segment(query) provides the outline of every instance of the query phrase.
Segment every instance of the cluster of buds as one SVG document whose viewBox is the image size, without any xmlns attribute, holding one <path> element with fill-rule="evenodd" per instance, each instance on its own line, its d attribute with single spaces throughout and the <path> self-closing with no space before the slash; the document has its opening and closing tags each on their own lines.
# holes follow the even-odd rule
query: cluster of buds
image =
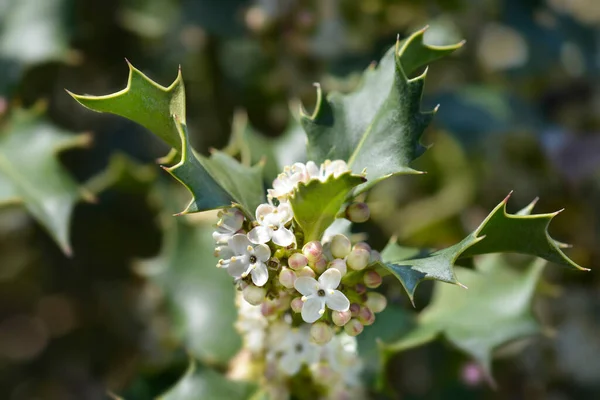
<svg viewBox="0 0 600 400">
<path fill-rule="evenodd" d="M 319 168 L 314 162 L 294 164 L 277 177 L 268 193 L 269 202 L 257 207 L 254 220 L 245 217 L 239 209 L 232 208 L 221 211 L 213 237 L 216 243 L 215 255 L 220 258 L 216 267 L 224 269 L 233 277 L 240 292 L 238 329 L 242 332 L 247 348 L 273 361 L 283 376 L 292 376 L 302 368 L 323 370 L 334 361 L 330 358 L 313 355 L 327 353 L 326 349 L 337 346 L 343 337 L 352 339 L 375 321 L 375 315 L 386 307 L 386 298 L 373 290 L 382 284 L 382 277 L 374 270 L 366 267 L 379 258 L 379 253 L 363 242 L 353 244 L 344 234 L 337 234 L 322 241 L 303 242 L 303 235 L 295 230 L 293 209 L 288 201 L 299 183 L 306 183 L 313 179 L 324 181 L 348 171 L 347 163 L 339 161 L 325 161 Z M 346 217 L 353 222 L 365 222 L 369 217 L 369 210 L 365 203 L 352 203 L 346 209 Z M 276 341 L 284 347 L 260 344 L 266 341 L 272 342 L 274 331 L 281 337 Z"/>
</svg>

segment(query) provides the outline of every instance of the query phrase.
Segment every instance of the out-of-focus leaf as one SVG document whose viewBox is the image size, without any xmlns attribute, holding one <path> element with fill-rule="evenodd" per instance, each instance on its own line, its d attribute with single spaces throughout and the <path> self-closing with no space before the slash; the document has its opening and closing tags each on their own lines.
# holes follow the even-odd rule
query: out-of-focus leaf
<svg viewBox="0 0 600 400">
<path fill-rule="evenodd" d="M 515 214 L 507 214 L 506 209 L 507 197 L 488 216 L 476 230 L 456 245 L 435 252 L 406 259 L 398 256 L 395 243 L 390 243 L 382 253 L 382 261 L 373 264 L 394 275 L 402 283 L 412 302 L 417 286 L 424 280 L 434 279 L 450 283 L 458 284 L 454 271 L 454 265 L 459 258 L 491 253 L 518 253 L 537 256 L 559 264 L 582 270 L 586 270 L 575 263 L 564 254 L 561 249 L 564 245 L 552 239 L 549 235 L 547 229 L 550 222 L 558 213 L 541 214 L 529 215 L 535 202 L 531 204 L 522 212 Z"/>
<path fill-rule="evenodd" d="M 368 181 L 357 189 L 357 193 L 364 191 L 376 183 L 392 175 L 418 173 L 408 165 L 426 150 L 420 143 L 420 138 L 435 112 L 420 112 L 421 98 L 426 72 L 415 78 L 409 78 L 417 69 L 456 50 L 462 43 L 452 46 L 438 47 L 428 46 L 422 42 L 424 29 L 415 33 L 388 51 L 381 61 L 379 66 L 369 68 L 364 74 L 362 84 L 358 90 L 347 95 L 333 92 L 325 100 L 319 88 L 317 104 L 312 115 L 301 114 L 301 122 L 308 135 L 308 158 L 316 162 L 322 162 L 327 159 L 339 159 L 346 160 L 354 172 L 359 173 L 366 169 Z"/>
<path fill-rule="evenodd" d="M 85 187 L 92 193 L 97 194 L 111 187 L 116 187 L 127 192 L 145 191 L 157 176 L 157 170 L 151 166 L 139 164 L 123 153 L 114 153 L 111 157 L 107 168 L 101 173 L 95 176 L 85 183 Z"/>
<path fill-rule="evenodd" d="M 65 253 L 69 254 L 71 250 L 69 243 L 69 227 L 72 210 L 78 200 L 86 197 L 84 193 L 58 160 L 58 153 L 66 149 L 86 145 L 89 141 L 89 135 L 74 135 L 53 125 L 42 117 L 39 110 L 22 110 L 16 109 L 0 130 L 0 202 L 9 200 L 13 202 L 19 201 L 49 233 Z"/>
<path fill-rule="evenodd" d="M 491 255 L 480 260 L 475 271 L 459 267 L 456 268 L 457 275 L 462 282 L 469 286 L 468 290 L 455 286 L 436 283 L 432 302 L 418 317 L 417 326 L 399 341 L 384 345 L 383 350 L 387 355 L 425 344 L 442 335 L 454 345 L 478 361 L 487 373 L 491 377 L 491 360 L 494 349 L 512 340 L 537 333 L 541 330 L 531 310 L 534 291 L 546 261 L 537 259 L 522 271 L 518 271 L 506 264 L 503 258 L 497 255 Z"/>
<path fill-rule="evenodd" d="M 67 0 L 8 0 L 8 4 L 2 8 L 6 10 L 0 14 L 0 58 L 5 58 L 25 64 L 32 64 L 44 62 L 50 60 L 59 60 L 64 58 L 68 49 L 68 38 L 65 20 L 67 5 Z"/>
<path fill-rule="evenodd" d="M 195 358 L 205 363 L 225 365 L 240 347 L 241 341 L 233 326 L 237 316 L 234 302 L 235 292 L 231 277 L 225 271 L 216 268 L 217 259 L 213 256 L 214 244 L 211 233 L 212 229 L 207 223 L 195 226 L 188 223 L 183 217 L 175 218 L 166 215 L 163 220 L 165 228 L 164 241 L 161 253 L 156 259 L 142 261 L 138 266 L 137 270 L 151 279 L 162 288 L 175 313 L 176 329 L 183 339 L 187 349 Z"/>
<path fill-rule="evenodd" d="M 186 374 L 173 388 L 163 395 L 158 398 L 158 400 L 241 400 L 245 400 L 249 398 L 255 390 L 255 386 L 248 383 L 230 380 L 208 367 L 199 365 L 192 362 Z"/>
<path fill-rule="evenodd" d="M 305 242 L 315 240 L 319 240 L 327 228 L 332 224 L 351 190 L 366 180 L 362 176 L 354 175 L 350 172 L 342 173 L 337 179 L 333 174 L 324 182 L 317 179 L 312 179 L 306 184 L 300 183 L 290 199 L 290 203 L 294 212 L 294 218 L 303 230 Z"/>
</svg>

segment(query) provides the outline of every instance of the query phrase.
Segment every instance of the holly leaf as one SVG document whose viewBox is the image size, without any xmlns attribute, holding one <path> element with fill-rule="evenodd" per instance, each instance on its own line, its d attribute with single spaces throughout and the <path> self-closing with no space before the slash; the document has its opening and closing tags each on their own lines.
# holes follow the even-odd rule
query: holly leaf
<svg viewBox="0 0 600 400">
<path fill-rule="evenodd" d="M 364 177 L 358 175 L 354 175 L 350 172 L 340 174 L 337 178 L 332 175 L 325 181 L 313 179 L 306 183 L 300 183 L 294 192 L 289 201 L 294 212 L 294 219 L 303 230 L 305 242 L 315 240 L 319 240 L 327 228 L 332 224 L 340 210 L 346 201 L 348 195 L 352 189 L 365 181 Z"/>
<path fill-rule="evenodd" d="M 477 261 L 475 270 L 457 267 L 456 272 L 461 281 L 470 287 L 466 290 L 452 285 L 436 284 L 431 304 L 418 315 L 416 327 L 399 340 L 382 346 L 385 356 L 425 344 L 441 336 L 479 362 L 488 376 L 491 377 L 491 362 L 493 351 L 502 345 L 510 341 L 539 333 L 540 327 L 532 312 L 532 301 L 537 284 L 546 261 L 538 259 L 522 270 L 518 270 L 507 264 L 504 258 L 497 255 L 488 255 Z"/>
<path fill-rule="evenodd" d="M 262 163 L 251 167 L 244 166 L 224 153 L 214 151 L 211 157 L 205 157 L 194 152 L 190 144 L 185 121 L 185 94 L 181 71 L 174 82 L 168 87 L 164 87 L 154 82 L 129 64 L 130 71 L 127 87 L 121 91 L 107 96 L 80 96 L 69 92 L 80 104 L 95 111 L 111 113 L 125 117 L 146 127 L 175 149 L 165 160 L 171 160 L 179 154 L 179 162 L 166 170 L 185 186 L 193 194 L 193 199 L 181 214 L 197 212 L 238 205 L 251 219 L 257 206 L 264 201 L 264 192 L 262 180 Z"/>
<path fill-rule="evenodd" d="M 104 96 L 77 95 L 67 91 L 73 98 L 86 108 L 98 112 L 107 112 L 127 118 L 143 126 L 155 134 L 176 150 L 180 150 L 182 145 L 176 121 L 172 117 L 176 114 L 180 122 L 185 124 L 185 93 L 182 75 L 180 69 L 174 82 L 168 87 L 162 86 L 150 79 L 140 71 L 127 62 L 129 69 L 128 83 L 124 90 Z"/>
<path fill-rule="evenodd" d="M 190 145 L 186 127 L 183 123 L 179 123 L 177 128 L 181 136 L 182 148 L 180 161 L 172 167 L 165 169 L 188 189 L 193 197 L 188 206 L 181 214 L 190 213 L 237 205 L 250 219 L 254 219 L 254 211 L 260 204 L 265 202 L 264 190 L 262 178 L 262 171 L 263 165 L 259 163 L 252 167 L 245 166 L 223 152 L 213 150 L 211 157 L 205 157 L 194 152 Z"/>
<path fill-rule="evenodd" d="M 314 113 L 310 116 L 301 111 L 301 122 L 308 136 L 308 158 L 318 163 L 328 159 L 344 159 L 356 174 L 366 169 L 368 181 L 356 189 L 356 194 L 364 191 L 380 181 L 396 174 L 409 174 L 420 173 L 409 166 L 410 162 L 422 154 L 425 149 L 419 142 L 422 134 L 436 111 L 422 112 L 420 106 L 423 88 L 427 71 L 415 78 L 408 78 L 419 68 L 454 51 L 462 46 L 462 42 L 456 45 L 440 47 L 426 45 L 423 41 L 424 29 L 413 34 L 402 42 L 398 41 L 395 46 L 384 55 L 378 67 L 372 66 L 365 71 L 362 84 L 355 92 L 348 94 L 330 93 L 325 100 L 319 87 L 317 92 L 318 98 Z"/>
<path fill-rule="evenodd" d="M 53 125 L 42 116 L 39 107 L 31 110 L 14 110 L 5 124 L 0 129 L 0 204 L 13 203 L 23 204 L 31 215 L 40 223 L 66 254 L 72 253 L 69 241 L 69 224 L 74 205 L 81 199 L 91 200 L 91 196 L 79 188 L 75 181 L 61 164 L 58 158 L 59 153 L 69 148 L 86 146 L 89 142 L 89 135 L 75 135 Z"/>
<path fill-rule="evenodd" d="M 164 216 L 162 223 L 164 227 L 164 240 L 160 255 L 154 259 L 141 261 L 136 264 L 136 270 L 157 284 L 163 291 L 175 317 L 173 322 L 175 330 L 184 343 L 187 351 L 197 359 L 207 364 L 225 366 L 238 350 L 242 341 L 233 326 L 237 318 L 237 312 L 235 306 L 235 289 L 230 276 L 221 269 L 216 268 L 217 258 L 213 256 L 214 244 L 211 233 L 213 229 L 207 224 L 192 225 L 184 218 L 172 218 Z"/>
<path fill-rule="evenodd" d="M 476 255 L 492 253 L 518 253 L 536 256 L 558 264 L 582 270 L 587 270 L 569 259 L 561 250 L 565 245 L 552 239 L 547 230 L 551 220 L 560 212 L 530 215 L 536 200 L 516 214 L 507 214 L 506 207 L 510 194 L 492 211 L 476 230 L 460 242 L 453 246 L 439 251 L 421 251 L 417 254 L 399 246 L 395 243 L 390 243 L 382 252 L 382 261 L 374 263 L 373 266 L 393 275 L 399 280 L 407 292 L 409 297 L 413 301 L 416 288 L 422 281 L 433 279 L 460 285 L 454 271 L 454 264 L 461 258 L 471 257 Z"/>
<path fill-rule="evenodd" d="M 220 400 L 224 399 L 233 400 L 245 400 L 249 398 L 256 389 L 254 384 L 238 381 L 233 381 L 227 378 L 208 367 L 199 365 L 192 361 L 188 370 L 184 376 L 173 388 L 163 395 L 158 398 L 158 400 Z"/>
</svg>

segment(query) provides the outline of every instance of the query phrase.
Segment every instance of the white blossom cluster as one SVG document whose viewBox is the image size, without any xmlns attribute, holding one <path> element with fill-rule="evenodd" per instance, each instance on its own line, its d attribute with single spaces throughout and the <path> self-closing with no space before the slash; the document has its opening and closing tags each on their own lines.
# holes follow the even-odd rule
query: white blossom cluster
<svg viewBox="0 0 600 400">
<path fill-rule="evenodd" d="M 325 240 L 303 243 L 303 234 L 295 231 L 293 210 L 289 200 L 299 184 L 316 179 L 324 182 L 332 176 L 336 178 L 350 170 L 343 160 L 325 162 L 318 167 L 314 162 L 298 163 L 288 167 L 273 181 L 273 188 L 268 190 L 268 202 L 257 207 L 254 220 L 245 217 L 240 210 L 233 208 L 221 210 L 213 237 L 217 245 L 215 253 L 219 259 L 217 267 L 225 269 L 234 279 L 242 294 L 238 302 L 239 314 L 237 328 L 243 335 L 245 348 L 265 363 L 265 376 L 292 377 L 305 368 L 311 373 L 314 381 L 326 387 L 332 398 L 353 398 L 346 395 L 334 396 L 333 393 L 344 393 L 353 383 L 357 385 L 360 366 L 356 353 L 348 343 L 355 343 L 353 336 L 360 334 L 364 326 L 374 323 L 376 312 L 381 312 L 386 306 L 385 296 L 367 289 L 379 287 L 382 278 L 376 271 L 364 269 L 380 256 L 365 243 L 352 244 L 346 236 L 339 234 Z M 345 210 L 350 221 L 363 222 L 368 218 L 369 208 L 363 203 L 354 203 Z"/>
</svg>

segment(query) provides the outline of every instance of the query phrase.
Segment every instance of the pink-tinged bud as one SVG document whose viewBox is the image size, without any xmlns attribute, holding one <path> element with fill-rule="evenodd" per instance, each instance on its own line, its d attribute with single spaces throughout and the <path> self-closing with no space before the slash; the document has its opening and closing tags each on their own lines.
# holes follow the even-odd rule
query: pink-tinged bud
<svg viewBox="0 0 600 400">
<path fill-rule="evenodd" d="M 297 297 L 292 300 L 290 305 L 292 310 L 296 313 L 300 313 L 302 309 L 304 302 L 303 302 L 301 297 Z"/>
<path fill-rule="evenodd" d="M 263 301 L 265 299 L 266 291 L 264 288 L 253 285 L 248 285 L 242 292 L 243 297 L 246 301 L 252 305 L 260 305 Z"/>
<path fill-rule="evenodd" d="M 266 299 L 268 300 L 263 301 L 261 305 L 260 304 L 261 310 L 261 312 L 263 316 L 267 317 L 271 316 L 275 314 L 277 310 L 278 303 L 277 301 Z"/>
<path fill-rule="evenodd" d="M 364 249 L 353 249 L 350 253 L 346 258 L 346 263 L 349 268 L 356 270 L 361 270 L 367 267 L 369 263 L 370 257 L 370 252 Z"/>
<path fill-rule="evenodd" d="M 368 288 L 375 288 L 379 287 L 382 283 L 382 278 L 380 274 L 375 271 L 371 270 L 365 272 L 363 279 L 365 284 Z"/>
<path fill-rule="evenodd" d="M 326 323 L 322 322 L 317 322 L 311 325 L 310 332 L 311 338 L 314 343 L 322 345 L 328 343 L 332 339 L 333 335 L 333 331 Z"/>
<path fill-rule="evenodd" d="M 344 258 L 350 253 L 351 249 L 351 244 L 349 239 L 345 236 L 341 234 L 336 234 L 331 241 L 330 249 L 332 254 L 335 258 Z"/>
<path fill-rule="evenodd" d="M 286 293 L 282 293 L 278 299 L 277 300 L 277 311 L 281 311 L 284 312 L 288 310 L 289 310 L 291 301 L 292 300 L 290 295 Z"/>
<path fill-rule="evenodd" d="M 335 325 L 338 326 L 342 327 L 342 326 L 346 325 L 351 318 L 351 313 L 348 309 L 348 311 L 332 311 L 332 320 Z"/>
<path fill-rule="evenodd" d="M 370 308 L 365 306 L 366 307 L 361 307 L 358 318 L 359 322 L 360 322 L 365 326 L 371 325 L 373 324 L 375 320 L 375 316 L 373 312 Z"/>
<path fill-rule="evenodd" d="M 360 202 L 356 202 L 349 205 L 346 209 L 346 216 L 349 221 L 356 223 L 361 223 L 365 222 L 369 219 L 370 215 L 370 211 L 368 205 L 364 203 Z"/>
<path fill-rule="evenodd" d="M 371 252 L 372 249 L 370 245 L 369 245 L 365 242 L 359 242 L 355 244 L 352 249 L 363 249 L 369 252 Z"/>
<path fill-rule="evenodd" d="M 318 274 L 322 273 L 326 270 L 327 266 L 327 261 L 326 259 L 322 254 L 319 258 L 312 263 L 311 264 L 312 269 Z"/>
<path fill-rule="evenodd" d="M 362 324 L 356 319 L 351 319 L 344 327 L 344 331 L 350 336 L 356 336 L 360 334 L 363 330 L 364 328 Z"/>
<path fill-rule="evenodd" d="M 349 310 L 351 314 L 352 317 L 358 317 L 360 310 L 360 305 L 356 303 L 351 303 Z"/>
<path fill-rule="evenodd" d="M 315 273 L 310 267 L 306 266 L 296 272 L 296 276 L 299 277 L 303 276 L 308 277 L 315 278 Z"/>
<path fill-rule="evenodd" d="M 307 258 L 308 262 L 313 262 L 319 258 L 322 254 L 322 250 L 323 250 L 321 243 L 318 241 L 312 241 L 305 244 L 302 250 L 303 255 Z"/>
<path fill-rule="evenodd" d="M 346 263 L 344 259 L 335 259 L 329 264 L 329 268 L 334 268 L 339 270 L 341 274 L 343 277 L 347 272 L 347 268 Z"/>
<path fill-rule="evenodd" d="M 380 261 L 382 260 L 381 255 L 377 250 L 371 250 L 370 255 L 370 260 L 371 264 L 373 262 Z"/>
<path fill-rule="evenodd" d="M 301 253 L 293 253 L 288 259 L 288 265 L 291 269 L 296 270 L 297 270 L 304 267 L 308 265 L 308 259 Z"/>
<path fill-rule="evenodd" d="M 336 378 L 336 373 L 331 366 L 322 362 L 317 364 L 313 364 L 310 369 L 311 369 L 312 376 L 315 381 L 323 385 L 331 385 L 331 382 Z"/>
<path fill-rule="evenodd" d="M 287 268 L 284 267 L 279 274 L 279 283 L 286 288 L 290 289 L 294 287 L 294 283 L 296 279 L 296 274 L 291 269 Z"/>
<path fill-rule="evenodd" d="M 367 307 L 368 307 L 375 313 L 382 312 L 386 308 L 387 304 L 387 300 L 385 296 L 379 293 L 373 292 L 369 292 L 367 295 L 367 299 L 365 303 Z"/>
<path fill-rule="evenodd" d="M 360 283 L 359 283 L 355 285 L 355 288 L 354 288 L 357 294 L 361 295 L 365 293 L 366 293 L 367 289 L 365 285 Z"/>
</svg>

